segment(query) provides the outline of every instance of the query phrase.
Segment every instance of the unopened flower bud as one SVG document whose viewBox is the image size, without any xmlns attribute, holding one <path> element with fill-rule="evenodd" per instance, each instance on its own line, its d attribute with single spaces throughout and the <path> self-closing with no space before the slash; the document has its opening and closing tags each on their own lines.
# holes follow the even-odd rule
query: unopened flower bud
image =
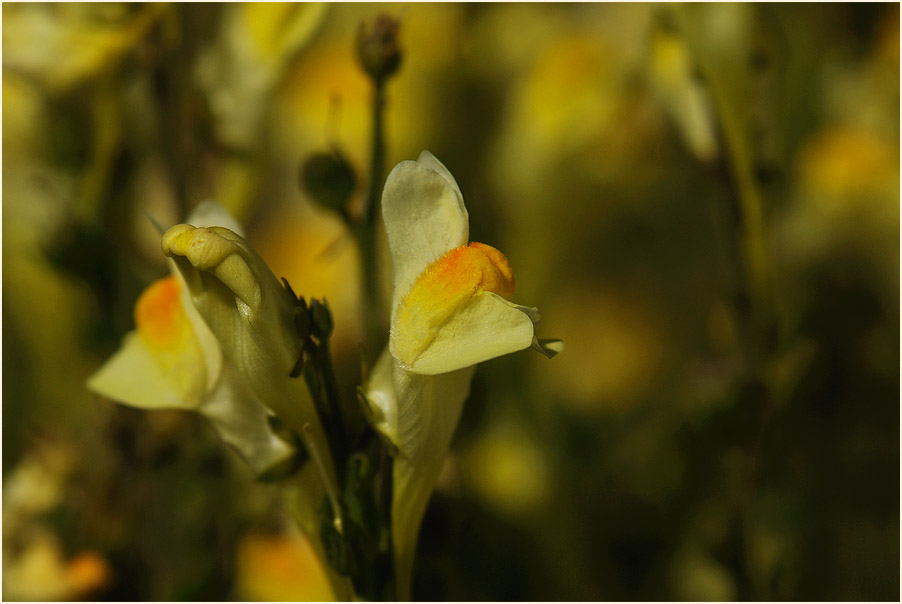
<svg viewBox="0 0 902 604">
<path fill-rule="evenodd" d="M 310 313 L 312 318 L 312 334 L 320 340 L 323 340 L 331 334 L 334 327 L 334 323 L 331 312 L 326 300 L 311 299 L 309 306 Z"/>
<path fill-rule="evenodd" d="M 375 20 L 368 22 L 361 22 L 357 34 L 357 49 L 358 57 L 364 70 L 372 77 L 375 82 L 379 83 L 396 72 L 400 64 L 402 56 L 398 43 L 399 21 L 381 13 Z"/>
<path fill-rule="evenodd" d="M 348 202 L 356 187 L 356 177 L 353 169 L 346 157 L 336 149 L 330 152 L 319 152 L 308 157 L 301 167 L 300 182 L 302 188 L 317 202 L 324 207 L 346 214 Z"/>
</svg>

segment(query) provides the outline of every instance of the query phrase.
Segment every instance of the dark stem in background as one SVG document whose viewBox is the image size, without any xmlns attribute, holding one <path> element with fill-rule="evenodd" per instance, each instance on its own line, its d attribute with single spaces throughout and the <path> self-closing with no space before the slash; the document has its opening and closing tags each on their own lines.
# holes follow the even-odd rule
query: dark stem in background
<svg viewBox="0 0 902 604">
<path fill-rule="evenodd" d="M 186 216 L 193 206 L 192 200 L 196 187 L 195 175 L 200 157 L 200 132 L 195 108 L 196 98 L 184 92 L 193 90 L 191 66 L 196 63 L 204 34 L 219 17 L 221 9 L 214 7 L 204 7 L 200 5 L 188 5 L 185 10 L 176 12 L 172 18 L 180 36 L 180 44 L 168 44 L 168 51 L 155 75 L 155 84 L 160 103 L 163 131 L 167 133 L 160 139 L 166 150 L 164 154 L 173 183 L 178 216 Z"/>
<path fill-rule="evenodd" d="M 731 409 L 739 424 L 746 427 L 742 434 L 737 433 L 735 445 L 741 452 L 741 459 L 735 471 L 737 488 L 733 494 L 738 599 L 765 600 L 770 597 L 769 580 L 761 567 L 758 552 L 757 526 L 760 522 L 754 507 L 759 480 L 761 451 L 769 417 L 774 413 L 773 395 L 767 383 L 767 368 L 774 354 L 776 345 L 776 319 L 773 294 L 773 267 L 767 251 L 764 199 L 756 178 L 756 160 L 751 133 L 751 108 L 758 101 L 752 82 L 761 73 L 756 73 L 753 48 L 737 47 L 729 49 L 713 47 L 705 29 L 706 20 L 711 18 L 704 7 L 680 8 L 673 11 L 711 95 L 714 112 L 719 126 L 722 155 L 717 173 L 729 187 L 730 220 L 722 221 L 736 278 L 731 290 L 731 304 L 737 328 L 737 342 L 742 362 L 742 371 L 736 377 L 738 393 Z M 762 26 L 756 21 L 745 26 L 752 28 Z"/>
</svg>

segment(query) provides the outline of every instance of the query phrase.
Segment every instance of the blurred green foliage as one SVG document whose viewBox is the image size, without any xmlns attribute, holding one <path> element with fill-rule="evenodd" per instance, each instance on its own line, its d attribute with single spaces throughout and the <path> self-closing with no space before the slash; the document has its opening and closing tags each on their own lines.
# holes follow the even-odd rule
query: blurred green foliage
<svg viewBox="0 0 902 604">
<path fill-rule="evenodd" d="M 550 4 L 407 5 L 3 4 L 3 596 L 12 599 L 213 600 L 262 597 L 253 585 L 273 578 L 247 574 L 235 554 L 244 535 L 283 532 L 286 522 L 274 491 L 252 479 L 201 420 L 182 413 L 141 413 L 89 396 L 83 382 L 120 343 L 140 290 L 167 270 L 149 216 L 174 225 L 201 199 L 216 197 L 247 225 L 250 241 L 301 296 L 328 298 L 335 317 L 334 360 L 349 398 L 359 380 L 360 299 L 356 251 L 338 213 L 326 211 L 296 185 L 303 160 L 333 149 L 364 179 L 371 96 L 353 53 L 358 23 L 383 11 L 400 17 L 403 62 L 386 89 L 387 167 L 429 149 L 452 170 L 468 201 L 472 238 L 504 249 L 517 275 L 518 299 L 543 309 L 543 333 L 564 339 L 567 350 L 551 362 L 525 352 L 480 366 L 440 487 L 424 520 L 414 597 L 454 600 L 899 599 L 899 15 L 897 4 L 642 5 Z"/>
</svg>

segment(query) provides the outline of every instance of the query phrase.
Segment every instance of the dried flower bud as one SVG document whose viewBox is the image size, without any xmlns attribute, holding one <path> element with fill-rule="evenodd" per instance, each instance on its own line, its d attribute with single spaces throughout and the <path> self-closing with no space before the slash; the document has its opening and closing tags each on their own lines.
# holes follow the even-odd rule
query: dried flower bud
<svg viewBox="0 0 902 604">
<path fill-rule="evenodd" d="M 361 22 L 357 34 L 357 49 L 358 57 L 365 71 L 372 77 L 375 82 L 379 83 L 396 72 L 400 64 L 402 57 L 398 42 L 399 21 L 383 13 L 370 22 Z"/>
</svg>

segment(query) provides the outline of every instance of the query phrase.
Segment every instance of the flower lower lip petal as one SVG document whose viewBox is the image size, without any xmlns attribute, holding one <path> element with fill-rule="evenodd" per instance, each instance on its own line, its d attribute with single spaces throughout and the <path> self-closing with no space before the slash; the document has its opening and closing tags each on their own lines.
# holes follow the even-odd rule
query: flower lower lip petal
<svg viewBox="0 0 902 604">
<path fill-rule="evenodd" d="M 433 375 L 452 371 L 530 347 L 534 336 L 534 324 L 530 314 L 496 294 L 489 292 L 482 292 L 469 299 L 436 330 L 432 339 L 418 354 L 414 359 L 399 359 L 402 363 L 406 363 L 410 371 L 421 374 Z M 403 333 L 396 337 L 397 342 L 403 342 Z"/>
</svg>

